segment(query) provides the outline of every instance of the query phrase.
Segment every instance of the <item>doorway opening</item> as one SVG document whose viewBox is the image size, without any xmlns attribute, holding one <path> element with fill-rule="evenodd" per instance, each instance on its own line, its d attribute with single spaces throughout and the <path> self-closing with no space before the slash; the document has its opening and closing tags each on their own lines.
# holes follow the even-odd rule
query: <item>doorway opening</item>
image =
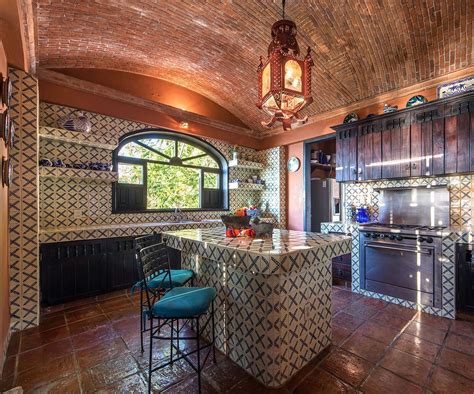
<svg viewBox="0 0 474 394">
<path fill-rule="evenodd" d="M 335 135 L 330 135 L 319 139 L 311 140 L 305 142 L 304 158 L 306 171 L 305 172 L 305 230 L 311 232 L 321 232 L 321 222 L 337 222 L 341 220 L 341 188 L 340 184 L 336 182 L 336 168 L 335 164 L 336 154 L 336 140 Z"/>
</svg>

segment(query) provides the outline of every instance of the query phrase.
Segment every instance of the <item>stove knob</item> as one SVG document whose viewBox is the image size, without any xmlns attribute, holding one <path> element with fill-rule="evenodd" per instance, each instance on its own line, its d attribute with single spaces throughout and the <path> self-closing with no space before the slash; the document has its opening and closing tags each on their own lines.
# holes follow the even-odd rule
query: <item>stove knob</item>
<svg viewBox="0 0 474 394">
<path fill-rule="evenodd" d="M 385 238 L 385 234 L 380 234 L 380 238 L 383 238 L 381 239 Z"/>
<path fill-rule="evenodd" d="M 364 236 L 368 238 L 371 237 L 371 233 L 364 233 Z"/>
<path fill-rule="evenodd" d="M 425 238 L 421 236 L 420 235 L 417 239 L 418 243 L 419 241 L 420 243 L 425 241 Z"/>
<path fill-rule="evenodd" d="M 376 238 L 379 237 L 379 234 L 375 233 L 372 233 L 371 236 L 372 238 Z"/>
<path fill-rule="evenodd" d="M 425 237 L 427 238 L 425 239 L 427 243 L 433 243 L 433 238 L 429 237 Z"/>
<path fill-rule="evenodd" d="M 403 239 L 404 238 L 400 235 L 396 236 L 396 238 L 398 241 L 402 241 Z"/>
<path fill-rule="evenodd" d="M 392 234 L 390 235 L 389 236 L 390 241 L 391 240 L 395 240 L 396 238 L 396 236 Z"/>
</svg>

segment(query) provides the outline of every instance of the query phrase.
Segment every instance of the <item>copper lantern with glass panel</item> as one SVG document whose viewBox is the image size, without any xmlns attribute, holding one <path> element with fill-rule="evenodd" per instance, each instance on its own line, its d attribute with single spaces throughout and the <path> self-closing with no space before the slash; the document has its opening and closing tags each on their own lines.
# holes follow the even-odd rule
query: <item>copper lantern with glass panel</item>
<svg viewBox="0 0 474 394">
<path fill-rule="evenodd" d="M 258 100 L 257 107 L 261 109 L 271 117 L 269 121 L 262 121 L 262 126 L 271 127 L 277 122 L 281 122 L 285 130 L 291 129 L 292 122 L 305 123 L 308 117 L 302 117 L 298 112 L 313 101 L 311 94 L 311 68 L 313 64 L 309 48 L 304 59 L 299 59 L 300 52 L 296 38 L 297 30 L 294 21 L 283 19 L 273 24 L 271 31 L 272 39 L 268 49 L 268 57 L 265 62 L 260 57 L 260 63 L 258 67 Z"/>
</svg>

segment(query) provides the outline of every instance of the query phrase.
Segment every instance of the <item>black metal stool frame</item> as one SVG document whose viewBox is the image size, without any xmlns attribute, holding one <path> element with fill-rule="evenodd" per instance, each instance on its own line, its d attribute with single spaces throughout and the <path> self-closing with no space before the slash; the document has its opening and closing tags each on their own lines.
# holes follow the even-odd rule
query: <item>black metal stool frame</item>
<svg viewBox="0 0 474 394">
<path fill-rule="evenodd" d="M 154 292 L 147 286 L 147 282 L 143 281 L 148 305 L 147 314 L 150 320 L 150 337 L 149 360 L 148 392 L 151 393 L 151 379 L 152 373 L 167 366 L 171 365 L 175 362 L 184 359 L 198 374 L 198 382 L 199 392 L 201 392 L 201 372 L 208 358 L 212 349 L 213 352 L 213 361 L 216 362 L 215 349 L 215 339 L 214 300 L 211 304 L 211 313 L 207 312 L 199 315 L 179 318 L 168 318 L 153 315 L 152 308 L 155 302 Z M 142 248 L 139 253 L 140 262 L 144 273 L 150 265 L 159 272 L 167 271 L 162 280 L 162 283 L 168 279 L 171 287 L 171 282 L 170 265 L 167 252 L 166 245 L 162 243 Z M 170 361 L 153 368 L 152 364 L 153 346 L 153 339 L 162 340 L 170 340 Z M 180 337 L 179 334 L 183 326 L 179 327 L 179 320 L 188 321 L 196 327 L 196 336 L 190 337 Z M 200 342 L 201 333 L 207 326 L 211 322 L 212 328 L 212 341 L 208 344 L 201 347 Z M 179 344 L 179 340 L 196 340 L 196 349 L 187 353 L 182 353 Z M 170 326 L 170 337 L 160 335 L 161 329 L 165 326 Z M 209 350 L 201 366 L 200 352 L 209 347 Z M 197 352 L 197 366 L 187 357 Z M 203 326 L 200 325 L 199 318 L 206 315 L 209 315 Z M 181 354 L 178 358 L 173 358 L 173 347 L 176 351 L 176 355 Z M 155 329 L 153 320 L 158 320 L 158 324 Z M 176 322 L 176 331 L 174 326 Z M 176 347 L 174 342 L 176 339 Z"/>
<path fill-rule="evenodd" d="M 148 383 L 148 393 L 151 393 L 151 380 L 153 372 L 171 365 L 175 362 L 184 359 L 193 369 L 198 375 L 198 389 L 201 394 L 201 373 L 212 350 L 213 356 L 213 362 L 216 363 L 215 344 L 215 335 L 214 300 L 211 304 L 211 312 L 197 316 L 180 319 L 175 319 L 156 317 L 150 313 L 150 337 L 149 360 Z M 170 340 L 170 361 L 153 368 L 152 364 L 153 350 L 153 339 L 162 340 Z M 188 337 L 180 337 L 179 333 L 188 321 L 196 327 L 196 336 Z M 212 330 L 212 341 L 203 346 L 200 346 L 201 338 L 201 333 L 209 324 L 211 322 Z M 179 345 L 179 340 L 196 340 L 196 349 L 186 353 L 182 352 Z M 171 330 L 171 336 L 169 337 L 159 335 L 163 326 L 170 326 Z M 201 364 L 201 351 L 209 347 L 209 349 Z M 197 365 L 188 357 L 197 352 Z M 210 314 L 203 325 L 200 324 L 199 319 L 207 314 Z M 158 325 L 154 330 L 153 322 L 156 318 L 158 321 Z M 179 329 L 179 321 L 184 319 L 185 323 Z M 173 357 L 173 347 L 176 353 L 179 357 Z M 176 329 L 173 327 L 176 321 Z M 173 343 L 176 339 L 176 345 Z"/>
<path fill-rule="evenodd" d="M 140 329 L 141 351 L 144 354 L 144 333 L 151 330 L 146 327 L 146 320 L 148 316 L 145 312 L 143 307 L 144 303 L 144 286 L 146 286 L 146 278 L 152 279 L 160 274 L 154 270 L 157 267 L 149 267 L 146 269 L 140 258 L 140 250 L 147 247 L 159 244 L 164 244 L 164 240 L 160 234 L 154 232 L 153 234 L 135 238 L 135 245 L 137 266 L 139 278 L 141 284 L 140 289 Z M 148 290 L 151 294 L 151 303 L 148 294 L 147 299 L 149 305 L 152 305 L 165 294 L 165 289 L 161 287 L 155 289 L 148 288 Z M 194 283 L 194 277 L 189 282 L 192 287 Z M 166 256 L 169 262 L 169 256 L 166 250 Z M 171 287 L 171 276 L 170 278 L 170 289 Z"/>
</svg>

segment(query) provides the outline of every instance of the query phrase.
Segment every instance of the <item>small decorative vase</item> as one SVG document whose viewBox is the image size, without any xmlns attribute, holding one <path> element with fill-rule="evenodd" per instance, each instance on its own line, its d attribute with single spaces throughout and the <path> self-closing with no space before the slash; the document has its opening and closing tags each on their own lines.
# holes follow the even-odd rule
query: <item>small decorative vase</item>
<svg viewBox="0 0 474 394">
<path fill-rule="evenodd" d="M 391 106 L 389 104 L 385 103 L 383 112 L 385 113 L 389 113 L 396 112 L 398 110 L 398 106 L 397 105 Z"/>
<path fill-rule="evenodd" d="M 344 118 L 343 122 L 344 124 L 349 123 L 355 122 L 359 120 L 359 117 L 357 113 L 353 112 L 351 112 Z"/>
<path fill-rule="evenodd" d="M 366 207 L 356 208 L 356 222 L 359 223 L 365 223 L 369 222 L 369 217 L 368 210 Z"/>
<path fill-rule="evenodd" d="M 64 117 L 59 120 L 59 126 L 70 131 L 83 132 L 90 132 L 91 128 L 91 123 L 87 116 L 83 113 L 79 111 L 72 111 L 68 116 Z"/>
<path fill-rule="evenodd" d="M 428 101 L 424 96 L 420 95 L 415 95 L 409 99 L 406 105 L 407 108 L 422 104 L 429 102 Z"/>
</svg>

